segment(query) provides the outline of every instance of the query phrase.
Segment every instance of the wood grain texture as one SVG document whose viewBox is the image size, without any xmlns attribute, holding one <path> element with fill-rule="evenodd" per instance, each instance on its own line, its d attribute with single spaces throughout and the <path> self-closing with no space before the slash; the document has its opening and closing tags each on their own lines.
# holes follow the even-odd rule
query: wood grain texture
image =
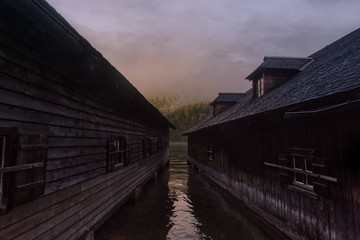
<svg viewBox="0 0 360 240">
<path fill-rule="evenodd" d="M 42 168 L 21 171 L 8 177 L 16 180 L 12 186 L 16 191 L 13 197 L 14 205 L 4 214 L 0 215 L 0 239 L 78 239 L 87 231 L 94 228 L 130 196 L 135 189 L 150 179 L 154 172 L 166 164 L 169 159 L 169 129 L 172 125 L 130 84 L 128 80 L 104 59 L 86 40 L 76 33 L 70 34 L 66 31 L 72 27 L 43 0 L 36 1 L 48 10 L 42 9 L 32 1 L 13 1 L 5 0 L 0 2 L 0 126 L 7 129 L 15 127 L 19 135 L 34 140 L 33 136 L 44 136 L 46 143 L 26 141 L 21 138 L 17 149 L 20 157 L 14 164 L 43 163 Z M 124 136 L 129 146 L 128 165 L 113 172 L 106 172 L 107 144 L 112 136 Z M 145 159 L 142 155 L 142 140 L 147 137 L 156 140 L 161 138 L 165 150 Z"/>
<path fill-rule="evenodd" d="M 191 162 L 223 188 L 242 201 L 247 204 L 259 214 L 270 215 L 286 224 L 291 231 L 308 239 L 357 239 L 360 234 L 359 224 L 360 218 L 359 191 L 360 187 L 359 176 L 359 165 L 357 159 L 360 155 L 359 145 L 360 141 L 360 116 L 358 110 L 349 110 L 344 112 L 297 119 L 283 119 L 274 117 L 272 121 L 267 119 L 254 120 L 250 123 L 246 121 L 225 125 L 218 128 L 191 134 L 188 138 L 188 151 Z M 263 163 L 267 162 L 277 165 L 292 165 L 288 158 L 288 154 L 291 149 L 314 149 L 313 172 L 330 176 L 332 181 L 321 179 L 314 179 L 314 194 L 309 194 L 305 191 L 299 191 L 295 188 L 291 188 L 294 178 L 292 171 L 285 171 L 267 166 Z M 216 159 L 210 162 L 206 154 L 206 149 L 210 144 L 214 146 Z"/>
</svg>

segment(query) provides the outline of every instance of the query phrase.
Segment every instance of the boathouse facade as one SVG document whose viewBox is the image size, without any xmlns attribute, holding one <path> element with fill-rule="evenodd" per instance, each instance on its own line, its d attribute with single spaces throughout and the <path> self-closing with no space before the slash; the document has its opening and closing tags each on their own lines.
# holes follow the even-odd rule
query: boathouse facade
<svg viewBox="0 0 360 240">
<path fill-rule="evenodd" d="M 91 237 L 91 233 L 157 171 L 169 161 L 169 127 L 174 128 L 172 124 L 138 92 L 136 88 L 62 18 L 45 0 L 2 0 L 0 4 L 0 152 L 1 159 L 0 174 L 0 239 L 79 239 L 85 237 Z"/>
<path fill-rule="evenodd" d="M 224 111 L 210 116 L 184 133 L 188 138 L 188 161 L 199 169 L 209 178 L 246 205 L 260 218 L 280 230 L 291 239 L 321 239 L 354 240 L 360 238 L 360 73 L 360 28 L 308 57 L 303 58 L 291 57 L 265 57 L 263 63 L 246 78 L 252 82 L 252 88 Z"/>
</svg>

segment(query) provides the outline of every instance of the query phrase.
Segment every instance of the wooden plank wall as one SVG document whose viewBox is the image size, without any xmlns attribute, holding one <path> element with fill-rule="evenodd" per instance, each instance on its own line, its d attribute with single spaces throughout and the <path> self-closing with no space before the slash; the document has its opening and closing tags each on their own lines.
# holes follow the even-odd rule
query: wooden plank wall
<svg viewBox="0 0 360 240">
<path fill-rule="evenodd" d="M 53 29 L 54 23 L 48 16 L 49 22 L 36 22 L 39 16 L 46 14 L 40 11 L 35 13 L 33 18 L 26 15 L 28 10 L 34 12 L 34 4 L 30 1 L 5 1 L 0 3 L 0 127 L 18 127 L 21 134 L 46 135 L 48 142 L 48 151 L 45 184 L 45 195 L 33 201 L 13 208 L 5 214 L 0 216 L 0 239 L 76 239 L 92 228 L 112 210 L 128 198 L 135 189 L 151 177 L 153 173 L 167 162 L 169 158 L 168 126 L 149 124 L 146 119 L 137 119 L 124 113 L 121 107 L 129 103 L 109 102 L 89 94 L 86 87 L 87 79 L 76 79 L 79 75 L 74 76 L 66 59 L 72 61 L 72 48 L 77 51 L 77 57 L 88 54 L 86 43 L 78 41 L 60 27 Z M 112 135 L 125 136 L 130 148 L 130 165 L 115 172 L 107 173 L 105 168 L 107 143 Z M 152 156 L 144 159 L 142 142 L 145 137 L 162 140 L 164 152 L 156 153 L 156 141 L 154 141 Z M 13 22 L 4 20 L 4 15 L 14 17 Z M 107 80 L 99 77 L 98 82 Z M 86 72 L 84 78 L 92 73 Z M 127 79 L 117 79 L 122 82 Z M 101 56 L 98 54 L 92 58 Z"/>
<path fill-rule="evenodd" d="M 90 180 L 80 183 L 59 191 L 46 195 L 31 202 L 20 206 L 14 209 L 0 218 L 0 239 L 7 239 L 78 239 L 85 233 L 96 229 L 101 221 L 114 209 L 129 198 L 136 188 L 142 185 L 152 177 L 154 172 L 165 165 L 169 157 L 169 150 L 167 147 L 163 152 L 152 156 L 142 161 L 135 162 L 124 168 L 117 171 L 101 175 Z"/>
<path fill-rule="evenodd" d="M 168 144 L 168 133 L 167 126 L 155 127 L 133 118 L 124 116 L 119 108 L 88 95 L 80 86 L 72 85 L 64 86 L 64 82 L 70 81 L 67 77 L 47 66 L 46 59 L 36 58 L 35 50 L 27 49 L 24 43 L 0 31 L 0 126 L 19 127 L 22 134 L 40 134 L 48 136 L 48 159 L 46 181 L 46 194 L 59 190 L 85 180 L 105 173 L 106 148 L 107 140 L 113 135 L 121 135 L 126 137 L 130 146 L 130 162 L 142 160 L 142 141 L 144 137 L 161 138 L 164 145 Z"/>
<path fill-rule="evenodd" d="M 360 115 L 354 111 L 337 115 L 272 123 L 268 121 L 244 127 L 234 125 L 228 128 L 224 127 L 218 130 L 213 129 L 211 133 L 195 134 L 189 136 L 189 158 L 199 168 L 211 176 L 214 181 L 263 216 L 270 214 L 300 236 L 310 239 L 358 239 L 360 235 L 360 185 L 359 166 L 358 162 L 360 141 Z M 284 153 L 290 147 L 320 149 L 320 156 L 328 160 L 329 175 L 339 179 L 339 183 L 330 183 L 330 197 L 323 197 L 319 199 L 314 199 L 301 193 L 290 190 L 287 184 L 280 183 L 280 175 L 278 170 L 264 166 L 264 161 L 278 164 L 278 153 Z M 215 147 L 216 156 L 214 161 L 208 161 L 206 154 L 206 146 L 212 143 Z M 351 155 L 352 159 L 348 157 L 350 151 L 356 151 Z"/>
</svg>

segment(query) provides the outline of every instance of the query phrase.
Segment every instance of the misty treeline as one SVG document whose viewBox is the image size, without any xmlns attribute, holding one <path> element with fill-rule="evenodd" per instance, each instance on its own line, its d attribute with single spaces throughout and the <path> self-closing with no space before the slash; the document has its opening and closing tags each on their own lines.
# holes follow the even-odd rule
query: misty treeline
<svg viewBox="0 0 360 240">
<path fill-rule="evenodd" d="M 170 141 L 175 142 L 186 141 L 186 137 L 182 136 L 181 133 L 188 129 L 197 123 L 201 121 L 212 113 L 212 109 L 208 102 L 193 102 L 185 104 L 181 103 L 176 97 L 168 96 L 163 96 L 161 97 L 149 98 L 149 102 L 159 110 L 177 129 L 175 130 L 170 129 Z"/>
</svg>

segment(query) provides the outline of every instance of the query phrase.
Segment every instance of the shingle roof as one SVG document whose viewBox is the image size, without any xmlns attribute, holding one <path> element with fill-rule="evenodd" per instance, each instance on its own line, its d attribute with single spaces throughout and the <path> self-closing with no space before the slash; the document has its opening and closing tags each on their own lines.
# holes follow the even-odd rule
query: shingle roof
<svg viewBox="0 0 360 240">
<path fill-rule="evenodd" d="M 261 73 L 263 70 L 268 69 L 278 69 L 295 70 L 299 70 L 307 63 L 311 61 L 311 58 L 302 58 L 296 57 L 298 58 L 292 57 L 275 57 L 265 56 L 262 64 L 250 74 L 246 77 L 246 79 L 253 80 L 257 78 Z"/>
<path fill-rule="evenodd" d="M 210 104 L 210 105 L 214 105 L 216 103 L 236 103 L 237 100 L 245 95 L 244 93 L 218 93 L 218 95 Z"/>
<path fill-rule="evenodd" d="M 213 117 L 208 118 L 183 133 L 185 135 L 209 127 L 251 116 L 262 113 L 267 112 L 305 102 L 360 88 L 360 28 L 311 55 L 312 63 L 288 81 L 259 98 L 252 98 L 251 90 L 234 105 L 227 110 Z"/>
</svg>

